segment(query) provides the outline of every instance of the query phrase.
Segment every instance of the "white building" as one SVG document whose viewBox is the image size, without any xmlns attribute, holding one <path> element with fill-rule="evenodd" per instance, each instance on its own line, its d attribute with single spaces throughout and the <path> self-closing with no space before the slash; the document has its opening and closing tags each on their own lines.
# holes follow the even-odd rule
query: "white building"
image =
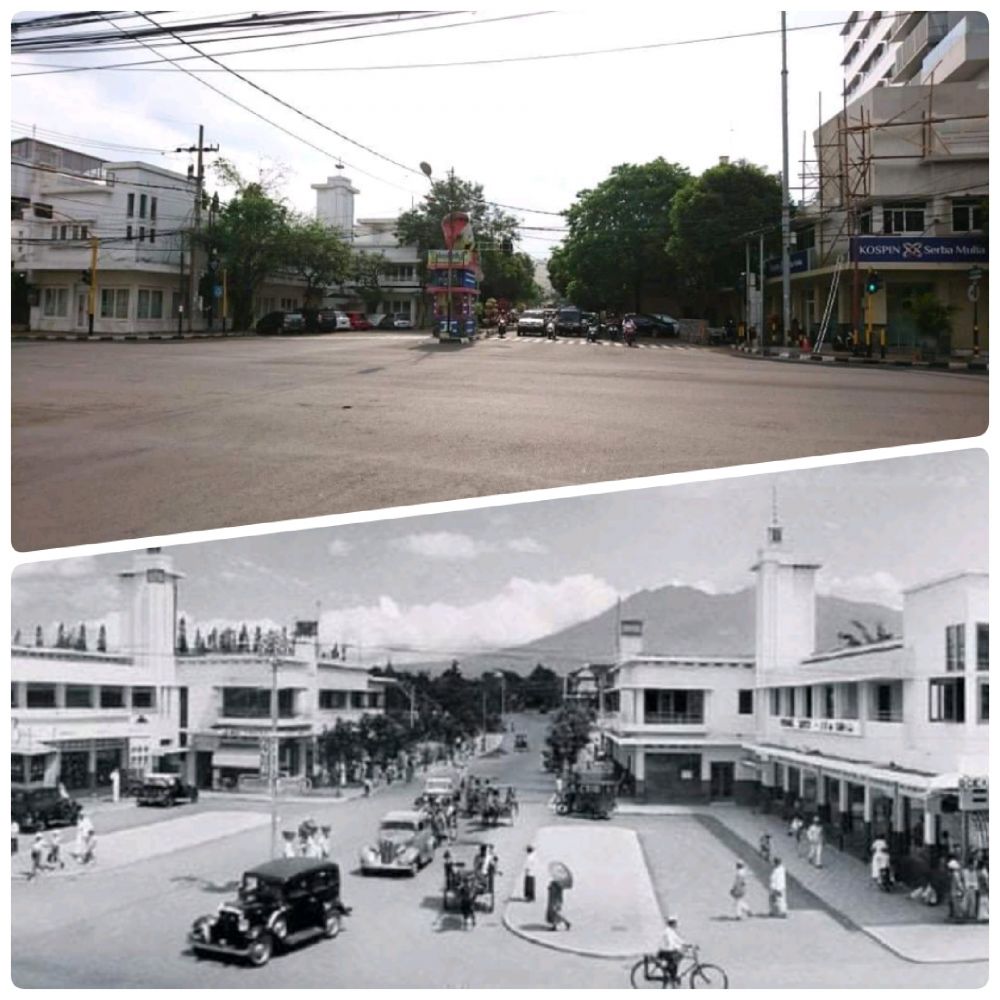
<svg viewBox="0 0 1000 1000">
<path fill-rule="evenodd" d="M 967 572 L 911 588 L 904 595 L 902 635 L 867 644 L 816 650 L 816 562 L 801 559 L 785 545 L 780 525 L 774 523 L 752 571 L 756 574 L 755 653 L 744 658 L 652 656 L 641 653 L 641 622 L 623 622 L 621 654 L 605 691 L 602 730 L 614 760 L 633 777 L 639 797 L 669 802 L 737 798 L 779 809 L 797 808 L 820 815 L 844 846 L 864 854 L 875 835 L 887 837 L 897 858 L 942 851 L 954 845 L 984 846 L 987 840 L 989 635 L 988 576 Z"/>
<path fill-rule="evenodd" d="M 178 590 L 182 576 L 174 570 L 172 558 L 155 548 L 136 556 L 132 568 L 120 575 L 127 592 L 123 646 L 119 652 L 91 652 L 16 643 L 11 650 L 12 780 L 15 784 L 52 784 L 61 780 L 70 791 L 108 786 L 112 770 L 177 770 L 202 787 L 215 787 L 261 771 L 262 747 L 270 740 L 272 683 L 277 689 L 279 770 L 286 775 L 312 777 L 317 766 L 316 739 L 339 719 L 353 720 L 384 709 L 384 681 L 370 676 L 362 666 L 331 659 L 318 644 L 317 622 L 297 622 L 291 648 L 274 658 L 261 651 L 179 651 Z"/>
</svg>

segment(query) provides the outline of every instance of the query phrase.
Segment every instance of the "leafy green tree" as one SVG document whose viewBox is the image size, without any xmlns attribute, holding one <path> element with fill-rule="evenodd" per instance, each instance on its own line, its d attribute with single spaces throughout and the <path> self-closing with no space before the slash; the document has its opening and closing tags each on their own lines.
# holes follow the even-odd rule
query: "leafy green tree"
<svg viewBox="0 0 1000 1000">
<path fill-rule="evenodd" d="M 745 269 L 745 242 L 749 235 L 765 229 L 765 252 L 777 252 L 780 245 L 781 187 L 779 178 L 744 160 L 712 167 L 690 182 L 674 197 L 670 213 L 673 232 L 666 246 L 679 271 L 682 287 L 690 303 L 685 309 L 702 315 L 719 289 L 735 287 L 740 273 Z"/>
<path fill-rule="evenodd" d="M 944 354 L 950 353 L 950 339 L 952 328 L 952 317 L 956 310 L 955 306 L 942 302 L 931 290 L 915 294 L 909 302 L 909 307 L 920 341 L 920 347 Z"/>
<path fill-rule="evenodd" d="M 359 251 L 353 255 L 350 274 L 355 290 L 365 306 L 366 312 L 371 313 L 376 312 L 383 297 L 383 292 L 380 282 L 387 269 L 388 261 L 384 253 Z"/>
<path fill-rule="evenodd" d="M 254 303 L 261 287 L 268 278 L 286 267 L 290 238 L 290 212 L 286 205 L 272 194 L 273 180 L 263 176 L 254 182 L 245 180 L 231 163 L 221 160 L 216 163 L 216 170 L 221 180 L 235 189 L 235 195 L 221 207 L 210 229 L 201 236 L 207 248 L 216 252 L 222 269 L 226 271 L 228 294 L 235 329 L 249 329 L 254 319 Z"/>
<path fill-rule="evenodd" d="M 313 218 L 297 215 L 289 217 L 287 231 L 284 235 L 285 242 L 284 261 L 286 267 L 305 282 L 304 301 L 307 308 L 320 306 L 330 286 L 342 284 L 351 273 L 352 257 L 350 248 L 336 230 Z"/>
<path fill-rule="evenodd" d="M 639 311 L 643 297 L 649 293 L 669 290 L 676 270 L 666 247 L 673 234 L 670 206 L 675 195 L 691 178 L 686 168 L 659 158 L 644 165 L 623 164 L 613 168 L 610 176 L 591 189 L 580 191 L 575 202 L 565 213 L 569 232 L 562 246 L 554 250 L 549 266 L 549 277 L 559 295 L 586 309 L 610 308 Z"/>
<path fill-rule="evenodd" d="M 561 771 L 574 765 L 581 750 L 588 744 L 593 722 L 591 712 L 582 706 L 570 703 L 564 706 L 552 719 L 545 740 L 546 749 L 545 756 L 550 770 Z"/>
</svg>

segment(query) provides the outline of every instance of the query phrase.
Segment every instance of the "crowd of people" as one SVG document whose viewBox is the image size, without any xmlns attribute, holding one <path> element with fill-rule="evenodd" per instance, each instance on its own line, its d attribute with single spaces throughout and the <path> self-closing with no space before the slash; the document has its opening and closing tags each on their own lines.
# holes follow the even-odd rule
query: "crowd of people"
<svg viewBox="0 0 1000 1000">
<path fill-rule="evenodd" d="M 66 869 L 67 858 L 81 866 L 89 866 L 96 862 L 97 839 L 93 824 L 88 814 L 83 811 L 78 819 L 76 836 L 72 847 L 68 849 L 59 830 L 35 833 L 28 852 L 30 867 L 24 872 L 26 879 L 33 880 L 48 872 Z M 12 853 L 17 850 L 19 831 L 16 823 L 12 823 Z"/>
</svg>

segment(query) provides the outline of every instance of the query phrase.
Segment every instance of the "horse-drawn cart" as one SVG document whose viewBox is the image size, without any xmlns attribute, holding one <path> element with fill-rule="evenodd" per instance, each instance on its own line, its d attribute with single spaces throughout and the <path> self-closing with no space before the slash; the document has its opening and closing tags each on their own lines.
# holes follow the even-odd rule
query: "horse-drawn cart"
<svg viewBox="0 0 1000 1000">
<path fill-rule="evenodd" d="M 464 899 L 471 901 L 471 907 L 493 912 L 495 905 L 494 880 L 492 871 L 482 872 L 477 870 L 474 863 L 447 860 L 445 864 L 445 882 L 442 901 L 443 909 L 447 912 L 462 912 Z"/>
</svg>

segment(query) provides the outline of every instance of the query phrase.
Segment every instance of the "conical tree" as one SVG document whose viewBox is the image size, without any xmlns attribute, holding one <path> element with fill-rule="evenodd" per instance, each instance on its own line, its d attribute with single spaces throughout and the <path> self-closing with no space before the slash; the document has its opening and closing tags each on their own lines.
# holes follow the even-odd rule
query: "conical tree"
<svg viewBox="0 0 1000 1000">
<path fill-rule="evenodd" d="M 85 623 L 81 622 L 77 631 L 73 648 L 77 650 L 86 652 L 88 649 Z"/>
<path fill-rule="evenodd" d="M 40 626 L 36 626 L 35 635 L 35 647 L 44 647 L 44 635 L 42 627 Z"/>
<path fill-rule="evenodd" d="M 241 653 L 247 653 L 250 649 L 250 645 L 249 634 L 245 622 L 241 627 L 238 637 L 237 644 L 237 650 Z"/>
<path fill-rule="evenodd" d="M 176 647 L 176 652 L 180 655 L 188 655 L 189 649 L 186 631 L 186 621 L 184 615 L 179 619 L 178 626 L 178 631 Z"/>
<path fill-rule="evenodd" d="M 107 652 L 107 640 L 106 627 L 102 624 L 99 629 L 97 644 L 97 652 Z"/>
</svg>

